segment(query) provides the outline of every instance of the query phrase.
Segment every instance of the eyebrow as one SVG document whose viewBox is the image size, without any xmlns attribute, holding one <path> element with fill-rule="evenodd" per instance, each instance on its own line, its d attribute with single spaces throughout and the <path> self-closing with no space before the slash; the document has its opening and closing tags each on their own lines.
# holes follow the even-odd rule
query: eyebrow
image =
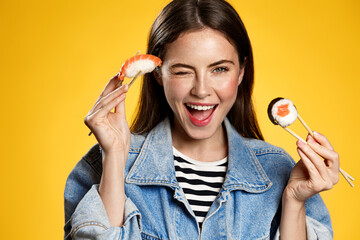
<svg viewBox="0 0 360 240">
<path fill-rule="evenodd" d="M 189 68 L 194 70 L 196 68 L 194 67 L 193 66 L 181 63 L 177 63 L 175 64 L 170 66 L 171 69 L 178 68 Z"/>
<path fill-rule="evenodd" d="M 193 66 L 181 63 L 177 63 L 175 64 L 170 66 L 171 69 L 178 68 L 186 68 L 195 69 L 195 67 L 193 67 Z M 235 65 L 235 63 L 233 61 L 229 60 L 221 60 L 210 64 L 209 66 L 208 64 L 208 67 L 212 67 L 216 66 L 220 64 L 227 63 L 231 63 L 229 64 Z"/>
<path fill-rule="evenodd" d="M 217 65 L 219 65 L 225 63 L 229 63 L 233 65 L 235 65 L 235 63 L 234 62 L 230 60 L 224 60 L 226 59 L 222 60 L 221 60 L 213 63 L 208 66 L 209 67 L 213 67 Z"/>
</svg>

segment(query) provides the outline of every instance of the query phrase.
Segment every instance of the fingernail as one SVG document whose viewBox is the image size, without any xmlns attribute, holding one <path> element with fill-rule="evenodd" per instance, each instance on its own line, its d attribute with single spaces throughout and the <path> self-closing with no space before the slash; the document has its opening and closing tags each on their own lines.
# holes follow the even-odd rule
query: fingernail
<svg viewBox="0 0 360 240">
<path fill-rule="evenodd" d="M 128 84 L 124 83 L 126 84 L 123 85 L 126 91 L 127 91 L 129 87 L 128 88 Z"/>
<path fill-rule="evenodd" d="M 312 145 L 314 142 L 315 141 L 311 138 L 309 138 L 307 142 L 308 144 Z"/>
<path fill-rule="evenodd" d="M 299 140 L 298 139 L 297 143 L 299 147 L 301 147 L 305 145 L 305 143 L 303 141 Z"/>
<path fill-rule="evenodd" d="M 120 88 L 122 88 L 120 89 L 127 88 L 128 85 L 126 83 L 122 85 L 121 86 Z"/>
</svg>

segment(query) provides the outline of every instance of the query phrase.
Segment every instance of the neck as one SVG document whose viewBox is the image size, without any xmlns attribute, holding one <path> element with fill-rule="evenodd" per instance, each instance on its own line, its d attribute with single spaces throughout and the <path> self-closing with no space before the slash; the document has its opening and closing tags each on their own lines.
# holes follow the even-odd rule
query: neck
<svg viewBox="0 0 360 240">
<path fill-rule="evenodd" d="M 178 126 L 175 121 L 172 125 L 172 143 L 175 148 L 185 155 L 193 159 L 200 161 L 209 162 L 216 161 L 220 160 L 224 158 L 228 155 L 228 144 L 225 129 L 222 123 L 218 128 L 214 134 L 211 137 L 203 139 L 194 139 L 188 136 L 181 126 Z"/>
</svg>

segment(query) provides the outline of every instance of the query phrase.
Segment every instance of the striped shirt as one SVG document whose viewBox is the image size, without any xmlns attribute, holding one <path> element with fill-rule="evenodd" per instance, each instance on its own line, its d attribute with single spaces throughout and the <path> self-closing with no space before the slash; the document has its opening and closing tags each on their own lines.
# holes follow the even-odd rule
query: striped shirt
<svg viewBox="0 0 360 240">
<path fill-rule="evenodd" d="M 192 209 L 199 224 L 200 228 L 209 209 L 221 189 L 226 174 L 228 157 L 221 160 L 213 162 L 203 162 L 192 159 L 186 156 L 173 147 L 174 161 L 176 177 Z"/>
</svg>

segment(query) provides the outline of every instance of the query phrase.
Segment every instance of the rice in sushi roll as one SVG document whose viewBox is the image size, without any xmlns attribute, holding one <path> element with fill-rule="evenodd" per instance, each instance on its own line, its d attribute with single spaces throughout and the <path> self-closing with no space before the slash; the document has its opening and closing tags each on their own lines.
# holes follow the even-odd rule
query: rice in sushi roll
<svg viewBox="0 0 360 240">
<path fill-rule="evenodd" d="M 298 114 L 296 108 L 292 102 L 288 99 L 286 99 L 279 97 L 280 98 L 276 98 L 271 101 L 268 107 L 268 115 L 272 123 L 276 125 L 280 125 L 282 127 L 286 127 L 292 124 L 297 118 Z"/>
</svg>

